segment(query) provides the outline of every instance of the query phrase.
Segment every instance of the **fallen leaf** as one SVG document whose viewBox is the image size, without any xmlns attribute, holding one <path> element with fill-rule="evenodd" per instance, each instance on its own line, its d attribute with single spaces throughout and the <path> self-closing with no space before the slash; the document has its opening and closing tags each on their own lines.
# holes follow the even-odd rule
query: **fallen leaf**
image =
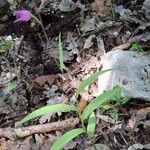
<svg viewBox="0 0 150 150">
<path fill-rule="evenodd" d="M 144 108 L 134 111 L 132 115 L 131 119 L 135 121 L 139 121 L 145 119 L 147 116 L 149 112 L 150 114 L 150 107 L 145 107 L 147 108 Z"/>
<path fill-rule="evenodd" d="M 92 3 L 91 6 L 92 11 L 94 11 L 99 13 L 101 17 L 104 17 L 111 16 L 111 13 L 108 7 L 105 6 L 105 1 L 107 0 L 94 0 L 96 1 Z"/>
<path fill-rule="evenodd" d="M 106 122 L 108 122 L 114 124 L 115 122 L 115 120 L 105 115 L 101 115 L 99 113 L 97 117 Z"/>
<path fill-rule="evenodd" d="M 97 11 L 95 12 L 103 11 L 105 7 L 104 4 L 105 4 L 105 0 L 94 0 L 96 1 L 92 3 L 91 6 L 92 11 Z"/>
<path fill-rule="evenodd" d="M 79 110 L 83 111 L 81 110 L 85 110 L 83 109 L 87 106 L 88 102 L 85 100 L 81 99 L 76 105 L 79 109 Z"/>
<path fill-rule="evenodd" d="M 148 115 L 146 114 L 150 113 L 150 107 L 145 107 L 147 108 L 143 108 L 136 111 L 136 114 L 139 115 Z"/>
<path fill-rule="evenodd" d="M 133 129 L 135 127 L 136 123 L 136 121 L 135 120 L 129 119 L 127 126 L 129 128 Z"/>
<path fill-rule="evenodd" d="M 6 145 L 5 141 L 4 143 L 3 141 L 0 145 L 0 150 L 7 150 Z"/>
<path fill-rule="evenodd" d="M 92 39 L 96 36 L 94 35 L 90 35 L 86 40 L 84 44 L 84 48 L 82 49 L 87 49 L 91 47 L 93 44 Z"/>
<path fill-rule="evenodd" d="M 50 84 L 49 85 L 53 84 L 56 78 L 55 79 L 55 75 L 45 75 L 43 76 L 37 77 L 34 81 L 40 85 L 41 86 L 43 86 L 46 82 Z"/>
</svg>

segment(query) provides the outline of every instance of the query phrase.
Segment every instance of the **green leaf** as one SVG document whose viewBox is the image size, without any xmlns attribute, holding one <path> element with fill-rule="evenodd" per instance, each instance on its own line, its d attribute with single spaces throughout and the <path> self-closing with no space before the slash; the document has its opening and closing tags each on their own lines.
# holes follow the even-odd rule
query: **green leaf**
<svg viewBox="0 0 150 150">
<path fill-rule="evenodd" d="M 12 47 L 13 41 L 9 40 L 10 41 L 6 41 L 5 43 L 0 44 L 0 54 L 2 52 L 6 52 L 7 51 Z"/>
<path fill-rule="evenodd" d="M 129 100 L 130 102 L 131 97 L 125 97 L 121 99 L 121 105 L 122 105 L 126 104 Z"/>
<path fill-rule="evenodd" d="M 117 113 L 115 109 L 112 114 L 112 118 L 116 121 L 118 121 L 119 117 L 118 111 Z"/>
<path fill-rule="evenodd" d="M 79 129 L 74 129 L 69 131 L 57 139 L 50 149 L 51 150 L 59 150 L 65 146 L 63 145 L 65 145 L 74 138 L 84 132 L 85 131 L 81 128 L 77 128 Z"/>
<path fill-rule="evenodd" d="M 87 128 L 87 133 L 90 137 L 94 137 L 93 136 L 95 132 L 96 121 L 96 117 L 93 111 L 90 116 L 89 116 Z"/>
<path fill-rule="evenodd" d="M 11 82 L 6 85 L 5 90 L 9 92 L 14 89 L 17 85 L 17 80 L 15 80 Z"/>
<path fill-rule="evenodd" d="M 135 43 L 131 45 L 133 46 L 131 47 L 133 51 L 139 52 L 143 52 L 144 51 L 142 47 L 139 43 Z"/>
<path fill-rule="evenodd" d="M 61 32 L 59 35 L 59 45 L 58 43 L 59 51 L 59 61 L 60 65 L 60 69 L 63 73 L 63 69 L 65 68 L 64 62 L 64 58 L 62 45 L 61 38 Z"/>
<path fill-rule="evenodd" d="M 88 118 L 89 115 L 97 108 L 107 100 L 112 98 L 115 97 L 116 94 L 118 94 L 118 85 L 116 88 L 115 86 L 112 90 L 108 91 L 107 91 L 103 93 L 99 96 L 96 98 L 92 100 L 91 101 L 84 110 L 82 114 L 82 119 L 83 121 Z"/>
<path fill-rule="evenodd" d="M 111 69 L 107 69 L 109 70 L 99 71 L 98 71 L 94 73 L 82 82 L 81 82 L 76 91 L 76 98 L 78 98 L 79 94 L 88 86 L 100 75 L 104 73 L 113 70 Z"/>
<path fill-rule="evenodd" d="M 20 121 L 16 123 L 16 125 L 20 125 L 36 117 L 49 113 L 57 112 L 62 111 L 77 111 L 77 108 L 74 106 L 69 105 L 65 104 L 54 104 L 56 105 L 46 106 L 44 107 L 36 110 L 31 113 L 25 117 L 25 118 Z"/>
<path fill-rule="evenodd" d="M 112 95 L 112 97 L 110 97 L 110 99 L 115 101 L 120 99 L 121 97 L 122 88 L 118 85 L 117 85 L 113 88 L 113 92 L 116 94 Z"/>
<path fill-rule="evenodd" d="M 102 113 L 105 112 L 105 111 L 113 108 L 113 106 L 109 104 L 105 104 L 101 106 L 101 111 Z"/>
</svg>

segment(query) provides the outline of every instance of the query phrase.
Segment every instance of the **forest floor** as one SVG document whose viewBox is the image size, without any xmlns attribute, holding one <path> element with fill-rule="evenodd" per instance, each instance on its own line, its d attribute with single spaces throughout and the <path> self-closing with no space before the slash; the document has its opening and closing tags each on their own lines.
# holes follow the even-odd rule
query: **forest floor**
<svg viewBox="0 0 150 150">
<path fill-rule="evenodd" d="M 14 12 L 16 10 L 25 9 L 29 10 L 36 15 L 33 4 L 28 0 L 23 0 L 17 3 L 10 1 L 0 9 L 0 150 L 48 150 L 54 141 L 65 132 L 80 126 L 80 124 L 76 114 L 72 112 L 62 112 L 47 114 L 32 120 L 24 124 L 26 128 L 16 127 L 15 123 L 23 118 L 31 112 L 46 105 L 61 104 L 73 104 L 82 109 L 96 96 L 98 89 L 97 84 L 97 80 L 87 89 L 80 95 L 76 102 L 75 95 L 76 89 L 80 83 L 99 68 L 101 57 L 108 52 L 119 48 L 123 50 L 129 51 L 133 50 L 133 44 L 137 47 L 136 51 L 150 51 L 149 37 L 148 36 L 150 28 L 150 0 L 144 0 L 71 0 L 49 0 L 48 4 L 44 7 L 40 13 L 46 33 L 49 39 L 50 45 L 47 42 L 40 25 L 33 20 L 26 22 L 20 22 L 14 23 L 15 19 Z M 145 101 L 135 99 L 131 99 L 129 102 L 117 108 L 118 120 L 114 123 L 111 121 L 112 117 L 111 110 L 104 113 L 96 112 L 96 130 L 94 136 L 94 142 L 98 145 L 99 149 L 106 149 L 119 150 L 150 149 L 150 104 Z M 66 145 L 63 149 L 92 150 L 92 145 L 89 139 L 86 135 L 80 135 Z M 59 43 L 58 38 L 60 33 L 63 46 L 65 68 L 63 74 L 57 64 L 59 61 Z M 16 137 L 16 132 L 20 130 L 28 131 L 29 129 L 34 130 L 37 126 L 37 131 L 26 134 L 19 138 Z"/>
</svg>

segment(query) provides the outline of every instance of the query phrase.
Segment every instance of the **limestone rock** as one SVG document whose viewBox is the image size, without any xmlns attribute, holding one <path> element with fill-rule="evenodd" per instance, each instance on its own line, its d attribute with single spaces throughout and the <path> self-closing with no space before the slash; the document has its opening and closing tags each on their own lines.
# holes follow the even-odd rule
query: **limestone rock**
<svg viewBox="0 0 150 150">
<path fill-rule="evenodd" d="M 68 12 L 72 11 L 76 9 L 76 4 L 71 0 L 62 0 L 58 6 L 59 9 L 64 12 Z"/>
<path fill-rule="evenodd" d="M 117 84 L 122 87 L 123 91 L 122 92 L 122 96 L 130 96 L 133 98 L 135 98 L 143 100 L 150 101 L 150 53 L 148 52 L 138 53 L 133 51 L 129 51 L 118 50 L 109 52 L 105 55 L 104 55 L 101 61 L 101 65 L 103 66 L 103 70 L 116 68 L 113 70 L 105 73 L 99 76 L 98 81 L 98 85 L 99 93 L 100 95 L 103 91 L 112 89 Z"/>
</svg>

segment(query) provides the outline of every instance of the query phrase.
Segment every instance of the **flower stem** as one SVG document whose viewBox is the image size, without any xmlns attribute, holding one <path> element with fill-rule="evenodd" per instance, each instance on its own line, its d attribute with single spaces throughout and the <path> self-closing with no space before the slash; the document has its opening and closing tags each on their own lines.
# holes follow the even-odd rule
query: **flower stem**
<svg viewBox="0 0 150 150">
<path fill-rule="evenodd" d="M 39 10 L 36 6 L 36 4 L 35 0 L 32 1 L 35 3 L 35 10 L 38 16 L 38 18 L 33 15 L 32 17 L 38 22 L 36 23 L 39 23 L 41 27 L 47 42 L 49 49 L 50 47 L 50 42 L 48 37 L 46 33 L 44 28 L 43 23 Z M 51 52 L 51 56 L 55 59 L 54 60 L 58 67 L 59 67 L 59 64 L 57 60 L 52 54 Z"/>
</svg>

